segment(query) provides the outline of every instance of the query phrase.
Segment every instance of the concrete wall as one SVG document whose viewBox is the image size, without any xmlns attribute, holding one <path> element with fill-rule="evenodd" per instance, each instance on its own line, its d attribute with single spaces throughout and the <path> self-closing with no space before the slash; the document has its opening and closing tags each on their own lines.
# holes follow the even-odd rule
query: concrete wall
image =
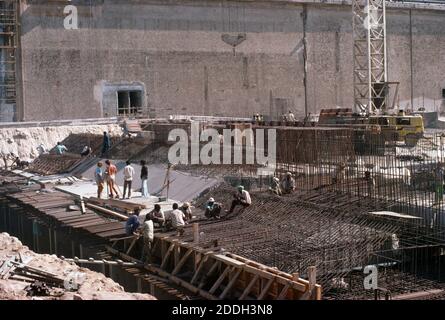
<svg viewBox="0 0 445 320">
<path fill-rule="evenodd" d="M 113 116 L 117 103 L 105 82 L 117 86 L 135 83 L 145 89 L 144 112 L 153 116 L 162 117 L 174 114 L 249 116 L 257 112 L 274 117 L 289 108 L 299 115 L 304 115 L 306 90 L 308 111 L 314 113 L 325 107 L 352 106 L 352 15 L 350 5 L 321 4 L 316 1 L 266 1 L 262 2 L 209 0 L 205 1 L 106 0 L 88 1 L 72 1 L 79 11 L 79 30 L 64 30 L 63 25 L 65 2 L 26 0 L 22 6 L 22 59 L 24 120 L 43 120 Z M 402 107 L 410 106 L 412 98 L 418 103 L 433 107 L 433 101 L 439 106 L 445 82 L 445 6 L 435 10 L 410 9 L 406 6 L 387 10 L 389 70 L 389 81 L 401 81 L 399 100 Z M 307 38 L 308 71 L 306 89 L 303 84 L 303 38 L 304 30 Z M 245 35 L 246 39 L 234 49 L 222 39 L 223 34 L 227 42 Z M 307 13 L 307 19 L 303 20 L 303 12 Z"/>
</svg>

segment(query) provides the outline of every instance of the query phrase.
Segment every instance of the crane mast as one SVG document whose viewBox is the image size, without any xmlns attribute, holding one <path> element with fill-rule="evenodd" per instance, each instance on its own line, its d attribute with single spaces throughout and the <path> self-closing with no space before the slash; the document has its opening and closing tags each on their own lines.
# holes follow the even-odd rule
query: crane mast
<svg viewBox="0 0 445 320">
<path fill-rule="evenodd" d="M 367 115 L 385 112 L 388 108 L 387 101 L 389 91 L 387 77 L 386 36 L 385 0 L 352 0 L 353 22 L 353 85 L 354 103 L 355 111 Z"/>
</svg>

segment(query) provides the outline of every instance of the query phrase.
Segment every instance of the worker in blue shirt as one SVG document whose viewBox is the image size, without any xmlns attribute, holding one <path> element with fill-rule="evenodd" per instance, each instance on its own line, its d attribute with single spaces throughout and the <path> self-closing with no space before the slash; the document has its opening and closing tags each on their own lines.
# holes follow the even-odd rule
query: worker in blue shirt
<svg viewBox="0 0 445 320">
<path fill-rule="evenodd" d="M 55 148 L 56 150 L 56 154 L 61 155 L 65 152 L 68 151 L 68 150 L 65 145 L 64 145 L 59 142 L 57 142 L 57 144 Z"/>
<path fill-rule="evenodd" d="M 139 228 L 140 224 L 138 217 L 140 212 L 139 210 L 135 210 L 134 212 L 129 218 L 126 222 L 125 228 L 127 236 L 129 236 L 133 235 L 135 231 Z"/>
</svg>

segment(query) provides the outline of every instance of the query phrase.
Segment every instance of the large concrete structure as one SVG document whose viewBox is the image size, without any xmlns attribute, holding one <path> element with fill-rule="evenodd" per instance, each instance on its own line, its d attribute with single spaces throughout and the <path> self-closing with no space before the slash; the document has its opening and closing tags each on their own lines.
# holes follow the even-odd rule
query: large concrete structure
<svg viewBox="0 0 445 320">
<path fill-rule="evenodd" d="M 271 0 L 267 1 L 181 0 L 90 0 L 65 1 L 22 0 L 20 7 L 20 36 L 17 69 L 19 79 L 16 118 L 24 121 L 117 116 L 119 111 L 128 113 L 130 107 L 140 107 L 140 112 L 149 116 L 163 117 L 174 114 L 249 116 L 257 112 L 274 118 L 291 109 L 298 115 L 317 112 L 322 108 L 339 106 L 352 108 L 352 10 L 349 2 L 342 0 Z M 416 107 L 440 108 L 445 94 L 445 5 L 389 2 L 387 10 L 388 81 L 401 81 L 398 99 L 401 107 Z M 64 7 L 73 4 L 77 9 L 80 24 L 77 30 L 64 29 Z"/>
</svg>

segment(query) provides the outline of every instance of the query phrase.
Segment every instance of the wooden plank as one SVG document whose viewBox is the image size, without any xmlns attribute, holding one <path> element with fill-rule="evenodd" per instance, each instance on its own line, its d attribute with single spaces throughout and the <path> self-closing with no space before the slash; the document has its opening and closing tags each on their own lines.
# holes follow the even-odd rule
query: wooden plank
<svg viewBox="0 0 445 320">
<path fill-rule="evenodd" d="M 205 282 L 208 276 L 210 276 L 216 269 L 220 262 L 216 260 L 215 261 L 214 263 L 208 272 L 207 275 L 202 278 L 200 283 L 198 287 L 200 289 L 205 286 Z"/>
<path fill-rule="evenodd" d="M 193 249 L 191 248 L 187 250 L 187 251 L 179 261 L 177 265 L 175 267 L 171 274 L 174 275 L 175 275 L 179 272 L 186 261 L 187 259 L 193 251 Z"/>
<path fill-rule="evenodd" d="M 205 255 L 200 262 L 198 267 L 195 272 L 190 282 L 193 286 L 196 281 L 204 265 L 208 259 L 209 257 L 209 255 Z"/>
<path fill-rule="evenodd" d="M 214 257 L 219 260 L 227 264 L 237 267 L 241 267 L 245 265 L 245 263 L 238 261 L 234 259 L 221 254 L 215 254 Z"/>
<path fill-rule="evenodd" d="M 129 217 L 127 216 L 116 212 L 99 206 L 88 203 L 86 203 L 86 206 L 92 209 L 93 209 L 103 212 L 101 213 L 105 213 L 113 217 L 118 218 L 124 220 L 128 220 Z"/>
<path fill-rule="evenodd" d="M 254 285 L 258 280 L 261 277 L 257 274 L 254 275 L 254 276 L 247 287 L 245 289 L 239 299 L 240 300 L 244 300 L 250 292 Z"/>
<path fill-rule="evenodd" d="M 132 241 L 126 253 L 128 255 L 131 251 L 134 246 L 139 238 L 139 236 L 134 236 Z"/>
<path fill-rule="evenodd" d="M 274 281 L 273 277 L 272 279 L 269 279 L 265 287 L 263 288 L 261 293 L 259 297 L 258 296 L 258 300 L 263 300 L 266 295 L 267 294 L 270 287 Z"/>
<path fill-rule="evenodd" d="M 290 286 L 287 284 L 286 284 L 281 291 L 277 297 L 276 300 L 283 300 L 285 297 L 288 291 Z"/>
<path fill-rule="evenodd" d="M 220 286 L 222 282 L 228 274 L 230 272 L 234 270 L 234 267 L 228 266 L 227 266 L 223 272 L 216 281 L 213 285 L 209 291 L 210 294 L 214 294 L 214 293 L 219 286 Z"/>
<path fill-rule="evenodd" d="M 171 244 L 168 249 L 164 257 L 163 256 L 163 260 L 161 264 L 160 269 L 164 269 L 165 266 L 168 260 L 168 259 L 175 247 L 175 243 L 171 243 Z"/>
<path fill-rule="evenodd" d="M 230 281 L 224 290 L 219 297 L 220 299 L 224 299 L 227 294 L 231 289 L 236 282 L 238 278 L 242 271 L 243 270 L 239 268 L 236 273 Z"/>
<path fill-rule="evenodd" d="M 404 294 L 399 295 L 392 297 L 392 300 L 417 300 L 421 298 L 426 298 L 435 295 L 440 294 L 444 292 L 444 290 L 438 289 L 432 289 L 434 290 L 423 291 L 410 293 Z"/>
</svg>

